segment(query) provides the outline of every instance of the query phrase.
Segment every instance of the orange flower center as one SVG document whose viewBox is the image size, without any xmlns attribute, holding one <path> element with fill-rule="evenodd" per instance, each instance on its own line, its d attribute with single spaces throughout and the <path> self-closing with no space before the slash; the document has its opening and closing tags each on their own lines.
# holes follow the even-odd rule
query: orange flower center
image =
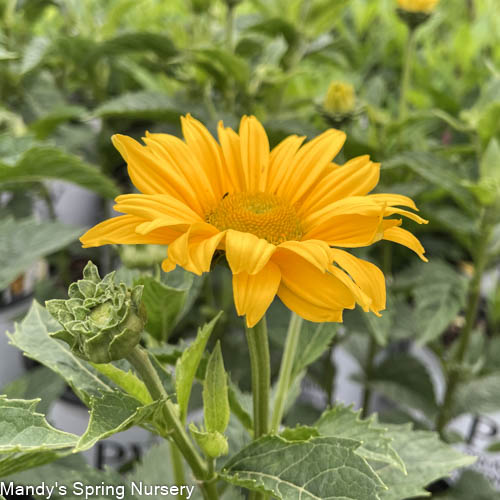
<svg viewBox="0 0 500 500">
<path fill-rule="evenodd" d="M 277 196 L 260 192 L 255 194 L 245 193 L 226 194 L 216 208 L 206 215 L 206 221 L 221 231 L 229 229 L 251 233 L 276 245 L 289 240 L 300 240 L 303 234 L 301 222 L 294 207 L 289 205 Z"/>
</svg>

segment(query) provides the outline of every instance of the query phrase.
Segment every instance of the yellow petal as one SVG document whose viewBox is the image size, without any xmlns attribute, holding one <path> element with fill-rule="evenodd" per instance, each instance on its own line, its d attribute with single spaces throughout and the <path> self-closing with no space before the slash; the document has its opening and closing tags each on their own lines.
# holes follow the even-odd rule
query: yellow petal
<svg viewBox="0 0 500 500">
<path fill-rule="evenodd" d="M 385 230 L 383 234 L 383 239 L 398 243 L 407 247 L 414 251 L 423 261 L 427 262 L 429 260 L 424 256 L 425 250 L 418 239 L 414 235 L 408 231 L 398 227 L 394 227 Z"/>
<path fill-rule="evenodd" d="M 282 251 L 273 256 L 273 261 L 279 266 L 282 276 L 282 284 L 291 292 L 303 300 L 317 307 L 337 310 L 345 308 L 353 308 L 355 304 L 355 299 L 351 291 L 336 277 L 328 273 L 323 273 L 313 265 L 293 252 L 288 252 Z"/>
<path fill-rule="evenodd" d="M 229 127 L 225 128 L 221 120 L 218 125 L 218 135 L 223 155 L 224 164 L 232 185 L 229 192 L 241 191 L 244 189 L 245 181 L 242 164 L 240 139 L 237 133 Z"/>
<path fill-rule="evenodd" d="M 179 236 L 180 232 L 166 228 L 153 231 L 146 235 L 138 234 L 136 231 L 137 226 L 144 222 L 144 219 L 131 215 L 124 215 L 105 220 L 87 231 L 80 239 L 81 243 L 84 248 L 93 247 L 109 244 L 168 244 Z"/>
<path fill-rule="evenodd" d="M 248 327 L 253 327 L 261 319 L 272 302 L 277 292 L 279 286 L 281 275 L 280 271 L 277 265 L 272 262 L 268 262 L 261 271 L 255 274 L 250 274 L 243 272 L 233 275 L 233 289 L 235 305 L 238 315 L 246 315 L 246 322 Z"/>
<path fill-rule="evenodd" d="M 261 271 L 267 263 L 276 249 L 275 245 L 269 243 L 265 240 L 258 237 L 250 233 L 246 233 L 230 229 L 226 231 L 225 248 L 227 261 L 234 275 L 243 272 L 250 274 L 255 274 Z"/>
<path fill-rule="evenodd" d="M 281 142 L 271 151 L 269 159 L 269 171 L 266 192 L 273 194 L 277 192 L 279 187 L 287 176 L 294 157 L 302 144 L 305 138 L 304 136 L 301 137 L 294 135 L 288 137 Z"/>
<path fill-rule="evenodd" d="M 243 170 L 246 190 L 252 193 L 260 191 L 264 191 L 267 180 L 267 176 L 269 163 L 269 142 L 265 130 L 258 120 L 252 116 L 248 117 L 244 116 L 241 121 L 239 131 L 241 150 L 241 162 Z"/>
<path fill-rule="evenodd" d="M 180 266 L 189 271 L 199 275 L 210 270 L 210 266 L 214 252 L 222 239 L 225 235 L 209 224 L 203 223 L 196 223 L 191 226 L 188 231 L 171 243 L 168 248 L 168 261 L 165 265 L 170 267 L 175 264 Z"/>
<path fill-rule="evenodd" d="M 216 197 L 220 199 L 229 187 L 226 177 L 224 174 L 222 166 L 221 150 L 219 145 L 203 124 L 188 114 L 186 117 L 181 117 L 181 122 L 183 134 L 186 141 L 187 145 L 194 154 L 198 162 L 202 167 L 213 184 Z"/>
<path fill-rule="evenodd" d="M 382 205 L 393 206 L 406 206 L 418 211 L 418 209 L 412 199 L 406 196 L 398 194 L 388 193 L 380 193 L 376 194 L 373 194 L 366 196 L 370 199 Z"/>
<path fill-rule="evenodd" d="M 176 172 L 182 180 L 180 187 L 178 182 L 172 184 L 172 188 L 176 190 L 181 189 L 186 202 L 189 196 L 197 201 L 198 205 L 202 207 L 200 214 L 204 214 L 206 210 L 212 207 L 221 198 L 215 193 L 213 185 L 212 178 L 208 176 L 205 170 L 204 165 L 200 165 L 195 155 L 187 145 L 187 144 L 178 138 L 169 134 L 156 134 L 146 133 L 144 140 L 150 149 L 155 152 L 157 156 L 165 165 L 169 172 Z M 162 191 L 169 193 L 169 191 Z"/>
<path fill-rule="evenodd" d="M 368 155 L 365 155 L 351 160 L 344 164 L 333 169 L 319 182 L 314 187 L 305 199 L 304 199 L 300 209 L 302 213 L 307 213 L 312 212 L 341 199 L 347 197 L 365 195 L 373 189 L 378 184 L 380 173 L 380 164 L 371 162 Z"/>
<path fill-rule="evenodd" d="M 334 129 L 330 129 L 306 144 L 294 155 L 293 161 L 289 168 L 287 175 L 282 184 L 278 189 L 278 195 L 284 196 L 292 204 L 299 200 L 317 183 L 318 179 L 324 175 L 331 162 L 343 146 L 346 137 L 345 133 Z"/>
<path fill-rule="evenodd" d="M 276 250 L 277 254 L 283 251 L 289 251 L 293 252 L 310 263 L 322 272 L 324 273 L 333 260 L 330 253 L 330 248 L 326 242 L 319 240 L 308 240 L 306 241 L 287 241 L 280 244 Z"/>
<path fill-rule="evenodd" d="M 163 194 L 157 195 L 130 194 L 118 196 L 115 201 L 118 203 L 113 208 L 119 212 L 137 216 L 150 221 L 157 219 L 169 220 L 171 225 L 180 224 L 191 224 L 197 222 L 203 222 L 202 218 L 186 204 L 169 195 Z"/>
<path fill-rule="evenodd" d="M 358 258 L 342 250 L 336 249 L 331 249 L 331 253 L 334 259 L 351 277 L 355 282 L 371 300 L 371 309 L 377 313 L 381 310 L 385 309 L 386 303 L 386 295 L 385 278 L 382 272 L 378 267 L 371 263 Z"/>
</svg>

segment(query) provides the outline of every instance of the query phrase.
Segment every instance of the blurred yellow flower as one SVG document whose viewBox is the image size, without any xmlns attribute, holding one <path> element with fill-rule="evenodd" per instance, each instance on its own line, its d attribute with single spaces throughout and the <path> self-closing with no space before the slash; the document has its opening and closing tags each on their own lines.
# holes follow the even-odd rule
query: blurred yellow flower
<svg viewBox="0 0 500 500">
<path fill-rule="evenodd" d="M 400 8 L 412 12 L 419 12 L 428 13 L 433 11 L 440 0 L 397 0 Z"/>
<path fill-rule="evenodd" d="M 353 111 L 355 104 L 355 92 L 353 86 L 347 83 L 333 81 L 329 86 L 323 105 L 324 110 L 330 113 L 343 114 Z"/>
<path fill-rule="evenodd" d="M 85 247 L 113 244 L 168 244 L 167 257 L 161 266 L 167 273 L 178 265 L 196 274 L 210 271 L 214 251 L 223 250 L 233 275 L 234 302 L 239 315 L 245 315 L 248 327 L 258 323 L 277 294 L 287 307 L 306 319 L 313 321 L 342 321 L 342 310 L 360 304 L 364 310 L 377 313 L 385 307 L 385 282 L 383 273 L 375 266 L 337 247 L 363 247 L 382 239 L 393 241 L 409 247 L 425 260 L 423 247 L 413 234 L 401 228 L 401 219 L 386 218 L 395 215 L 403 215 L 421 223 L 427 222 L 414 213 L 397 206 L 416 208 L 411 198 L 395 194 L 368 194 L 379 181 L 379 164 L 371 162 L 368 156 L 357 157 L 340 166 L 332 163 L 347 137 L 341 131 L 330 129 L 304 145 L 304 137 L 290 136 L 271 150 L 265 130 L 256 118 L 243 116 L 238 133 L 218 123 L 218 143 L 200 122 L 188 115 L 181 119 L 185 141 L 169 134 L 145 133 L 144 146 L 127 136 L 116 135 L 111 139 L 128 165 L 130 178 L 141 194 L 128 194 L 117 197 L 115 209 L 125 215 L 106 220 L 88 231 L 81 239 Z"/>
</svg>

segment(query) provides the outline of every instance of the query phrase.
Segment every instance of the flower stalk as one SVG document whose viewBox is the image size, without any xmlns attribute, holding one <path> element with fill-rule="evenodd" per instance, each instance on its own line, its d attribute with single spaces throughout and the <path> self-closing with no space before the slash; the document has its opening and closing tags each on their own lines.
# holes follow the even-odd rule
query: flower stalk
<svg viewBox="0 0 500 500">
<path fill-rule="evenodd" d="M 265 315 L 253 328 L 246 328 L 246 336 L 249 349 L 251 368 L 251 373 L 254 413 L 254 438 L 256 439 L 269 432 L 269 406 L 270 384 L 270 360 L 267 325 Z"/>
<path fill-rule="evenodd" d="M 137 372 L 145 384 L 154 400 L 165 399 L 163 410 L 163 416 L 170 432 L 173 441 L 191 468 L 195 477 L 199 480 L 203 495 L 206 500 L 218 500 L 218 495 L 214 479 L 215 475 L 210 473 L 208 466 L 196 450 L 178 416 L 175 408 L 173 404 L 170 400 L 156 371 L 152 364 L 146 351 L 137 345 L 126 358 Z"/>
<path fill-rule="evenodd" d="M 277 434 L 282 420 L 285 407 L 286 397 L 290 387 L 294 360 L 295 360 L 303 319 L 296 314 L 292 312 L 288 329 L 283 356 L 280 368 L 277 391 L 272 418 L 271 429 L 271 434 Z"/>
<path fill-rule="evenodd" d="M 399 104 L 399 119 L 401 120 L 405 118 L 407 113 L 407 94 L 410 85 L 411 67 L 412 60 L 415 52 L 415 39 L 416 29 L 409 27 L 409 32 L 404 53 L 403 67 L 401 81 Z"/>
</svg>

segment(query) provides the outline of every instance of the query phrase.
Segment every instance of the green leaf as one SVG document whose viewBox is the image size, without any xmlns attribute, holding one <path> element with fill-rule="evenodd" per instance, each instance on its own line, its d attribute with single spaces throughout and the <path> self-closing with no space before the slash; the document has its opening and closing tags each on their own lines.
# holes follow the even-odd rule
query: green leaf
<svg viewBox="0 0 500 500">
<path fill-rule="evenodd" d="M 322 355 L 329 346 L 336 334 L 337 330 L 337 325 L 332 323 L 327 323 L 315 324 L 308 322 L 304 322 L 300 334 L 296 357 L 293 364 L 292 377 L 294 378 Z"/>
<path fill-rule="evenodd" d="M 137 91 L 123 94 L 106 102 L 93 111 L 95 115 L 102 118 L 136 118 L 154 120 L 177 121 L 180 115 L 184 113 L 184 108 L 179 103 L 179 101 L 162 93 L 145 91 Z"/>
<path fill-rule="evenodd" d="M 355 453 L 361 442 L 334 437 L 318 437 L 303 441 L 289 441 L 277 436 L 266 436 L 253 442 L 227 462 L 221 473 L 221 478 L 233 484 L 272 495 L 280 500 L 323 500 L 327 498 L 331 500 L 378 500 L 380 491 L 385 487 L 364 459 Z"/>
<path fill-rule="evenodd" d="M 185 421 L 187 414 L 188 406 L 192 387 L 197 370 L 207 343 L 215 325 L 222 313 L 221 311 L 212 321 L 204 325 L 198 332 L 195 341 L 183 352 L 181 357 L 177 360 L 175 373 L 176 377 L 175 383 L 176 387 L 177 399 L 180 409 L 181 420 Z"/>
<path fill-rule="evenodd" d="M 423 418 L 433 419 L 437 412 L 438 408 L 435 398 L 432 380 L 425 366 L 413 356 L 406 354 L 396 354 L 389 357 L 376 367 L 369 381 L 369 383 L 374 389 L 404 408 L 416 409 L 421 413 Z"/>
<path fill-rule="evenodd" d="M 30 129 L 36 134 L 37 138 L 41 139 L 45 138 L 55 130 L 57 126 L 68 121 L 76 119 L 81 119 L 86 113 L 86 109 L 80 106 L 72 105 L 66 105 L 62 106 L 57 106 L 48 113 L 38 118 L 37 120 L 30 124 Z"/>
<path fill-rule="evenodd" d="M 439 495 L 439 500 L 498 500 L 499 496 L 499 492 L 495 490 L 486 477 L 478 472 L 471 470 L 465 470 L 462 474 L 457 482 L 447 491 L 443 495 Z"/>
<path fill-rule="evenodd" d="M 98 168 L 86 163 L 78 157 L 51 146 L 35 146 L 24 153 L 13 167 L 0 163 L 0 184 L 8 182 L 33 182 L 54 179 L 63 180 L 74 183 L 98 193 L 105 197 L 113 198 L 119 194 L 119 190 L 114 181 L 100 172 Z"/>
<path fill-rule="evenodd" d="M 253 423 L 252 410 L 253 406 L 252 395 L 241 391 L 238 386 L 229 379 L 228 388 L 228 393 L 229 403 L 231 411 L 248 432 L 253 432 Z"/>
<path fill-rule="evenodd" d="M 500 385 L 500 372 L 498 372 L 483 376 L 461 383 L 456 390 L 451 411 L 451 415 L 456 416 L 466 413 L 494 413 L 500 409 L 500 401 L 498 397 L 498 393 Z"/>
<path fill-rule="evenodd" d="M 407 476 L 396 468 L 381 464 L 372 464 L 375 471 L 389 489 L 380 493 L 380 500 L 397 500 L 430 495 L 424 488 L 434 481 L 448 475 L 454 470 L 460 467 L 464 467 L 474 463 L 475 458 L 461 453 L 440 440 L 438 434 L 433 432 L 412 430 L 411 424 L 401 425 L 384 424 L 388 429 L 387 436 L 393 439 L 392 445 L 405 464 L 407 472 Z"/>
<path fill-rule="evenodd" d="M 217 458 L 224 455 L 227 455 L 229 450 L 227 438 L 224 435 L 217 431 L 211 432 L 199 431 L 193 423 L 190 423 L 189 429 L 196 442 L 206 456 L 212 458 Z"/>
<path fill-rule="evenodd" d="M 218 341 L 208 361 L 205 377 L 203 392 L 204 416 L 205 426 L 208 432 L 218 432 L 222 434 L 226 429 L 229 422 L 230 412 L 228 396 L 227 377 L 224 367 L 220 341 Z"/>
<path fill-rule="evenodd" d="M 487 447 L 487 451 L 492 453 L 496 453 L 500 452 L 500 441 L 497 441 Z"/>
<path fill-rule="evenodd" d="M 39 259 L 63 248 L 81 235 L 83 229 L 69 226 L 56 222 L 39 222 L 34 218 L 29 218 L 17 220 L 10 217 L 0 219 L 0 263 L 0 290 L 5 288 Z"/>
<path fill-rule="evenodd" d="M 324 412 L 319 420 L 315 425 L 321 435 L 328 436 L 334 436 L 352 439 L 363 443 L 355 452 L 367 460 L 373 460 L 386 463 L 400 469 L 404 473 L 406 473 L 405 465 L 391 445 L 392 438 L 387 436 L 387 430 L 383 425 L 377 422 L 374 416 L 368 419 L 363 420 L 360 418 L 361 410 L 355 411 L 350 407 L 339 405 L 331 409 Z"/>
<path fill-rule="evenodd" d="M 20 68 L 20 72 L 24 74 L 30 71 L 35 68 L 40 64 L 44 57 L 50 45 L 50 40 L 44 37 L 36 36 L 38 37 L 33 37 L 26 47 L 24 49 Z"/>
<path fill-rule="evenodd" d="M 209 65 L 221 70 L 226 76 L 230 76 L 243 86 L 247 85 L 250 77 L 250 71 L 249 66 L 246 60 L 228 51 L 218 48 L 209 48 L 205 49 L 193 50 L 194 55 L 205 65 Z"/>
<path fill-rule="evenodd" d="M 96 370 L 111 380 L 128 394 L 145 405 L 152 403 L 153 400 L 143 381 L 141 380 L 130 370 L 126 372 L 122 370 L 110 363 L 104 364 L 98 364 L 90 363 Z"/>
<path fill-rule="evenodd" d="M 109 40 L 102 42 L 95 47 L 95 51 L 91 53 L 89 59 L 93 61 L 94 59 L 102 57 L 115 56 L 132 52 L 149 51 L 153 52 L 162 58 L 163 62 L 177 55 L 178 52 L 172 40 L 166 35 L 158 33 L 137 32 L 122 34 Z"/>
<path fill-rule="evenodd" d="M 91 410 L 89 423 L 86 431 L 79 440 L 74 451 L 77 452 L 84 451 L 91 448 L 96 443 L 101 440 L 128 429 L 132 426 L 141 424 L 146 420 L 153 416 L 155 412 L 163 403 L 163 401 L 158 401 L 148 406 L 144 406 L 134 398 L 123 393 L 117 391 L 112 393 L 108 392 L 104 393 L 101 397 L 92 397 L 90 401 L 90 408 Z"/>
<path fill-rule="evenodd" d="M 117 387 L 88 363 L 74 355 L 65 343 L 51 338 L 48 334 L 60 330 L 60 325 L 41 305 L 34 301 L 28 313 L 21 323 L 16 323 L 14 333 L 8 334 L 12 344 L 17 347 L 29 357 L 46 366 L 63 377 L 76 393 L 87 405 L 90 401 L 91 396 L 98 397 L 105 392 L 114 392 Z"/>
<path fill-rule="evenodd" d="M 135 280 L 135 284 L 144 286 L 142 300 L 146 308 L 147 316 L 146 331 L 151 334 L 154 338 L 163 343 L 167 340 L 172 330 L 176 325 L 185 304 L 189 289 L 179 289 L 173 288 L 162 283 L 149 276 L 145 276 Z"/>
<path fill-rule="evenodd" d="M 41 397 L 42 399 L 37 407 L 38 413 L 47 414 L 52 404 L 62 393 L 66 385 L 62 378 L 51 370 L 43 366 L 39 366 L 30 370 L 21 377 L 10 383 L 2 389 L 0 389 L 0 394 L 4 394 L 8 399 L 33 399 Z"/>
<path fill-rule="evenodd" d="M 42 414 L 36 412 L 36 407 L 40 400 L 10 400 L 0 395 L 0 420 L 2 424 L 2 431 L 0 435 L 0 477 L 22 470 L 44 464 L 54 460 L 65 454 L 70 453 L 78 440 L 78 436 L 58 430 L 49 425 Z"/>
</svg>

